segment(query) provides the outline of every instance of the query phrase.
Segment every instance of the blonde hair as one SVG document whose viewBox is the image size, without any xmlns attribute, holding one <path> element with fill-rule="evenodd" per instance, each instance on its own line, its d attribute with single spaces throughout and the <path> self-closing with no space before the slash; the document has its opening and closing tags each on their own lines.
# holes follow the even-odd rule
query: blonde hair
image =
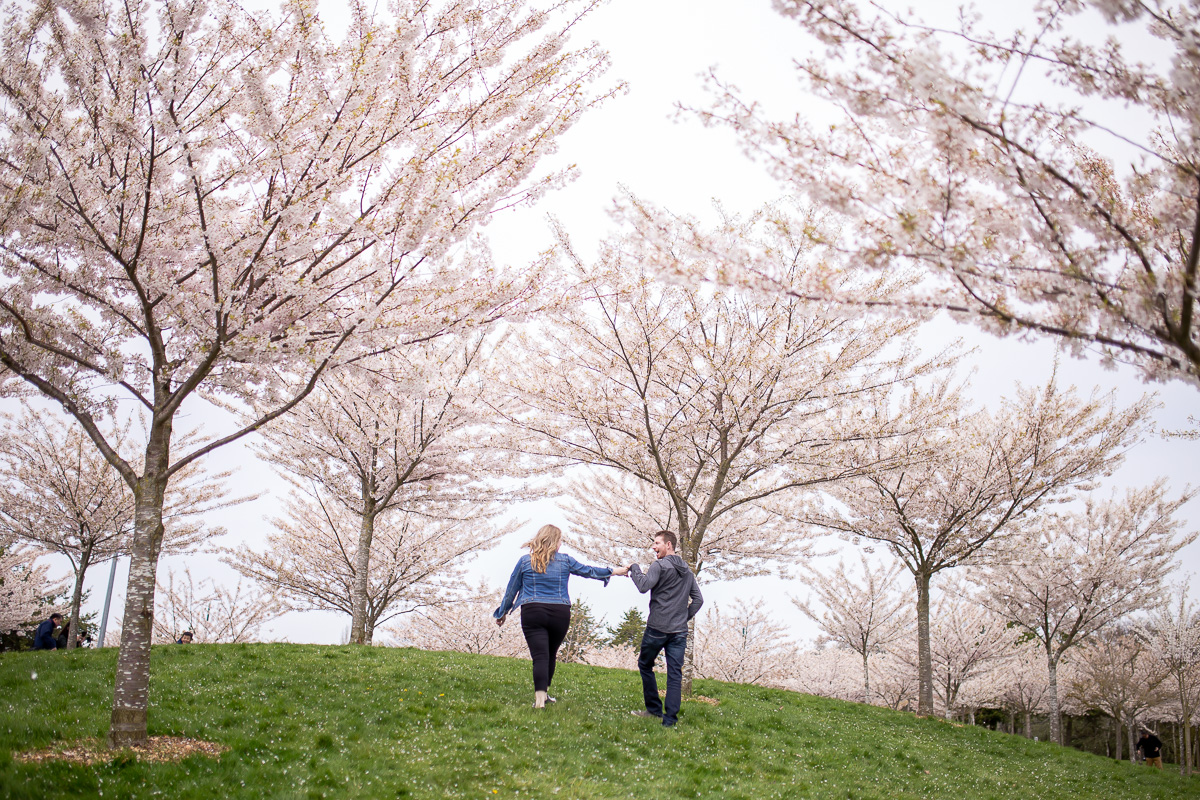
<svg viewBox="0 0 1200 800">
<path fill-rule="evenodd" d="M 558 551 L 562 537 L 561 530 L 556 526 L 548 524 L 541 527 L 533 538 L 521 546 L 529 547 L 533 570 L 539 573 L 545 573 L 551 557 Z"/>
</svg>

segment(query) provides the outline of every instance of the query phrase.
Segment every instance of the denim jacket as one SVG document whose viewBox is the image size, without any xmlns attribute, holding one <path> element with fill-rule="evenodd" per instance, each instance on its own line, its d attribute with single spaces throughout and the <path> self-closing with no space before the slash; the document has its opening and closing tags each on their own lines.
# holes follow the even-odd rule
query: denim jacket
<svg viewBox="0 0 1200 800">
<path fill-rule="evenodd" d="M 550 557 L 545 573 L 534 572 L 530 554 L 523 555 L 515 566 L 501 604 L 492 615 L 498 619 L 505 616 L 515 607 L 530 602 L 571 605 L 567 588 L 569 576 L 573 574 L 603 581 L 606 586 L 612 574 L 611 568 L 590 566 L 579 562 L 569 555 L 559 552 Z"/>
</svg>

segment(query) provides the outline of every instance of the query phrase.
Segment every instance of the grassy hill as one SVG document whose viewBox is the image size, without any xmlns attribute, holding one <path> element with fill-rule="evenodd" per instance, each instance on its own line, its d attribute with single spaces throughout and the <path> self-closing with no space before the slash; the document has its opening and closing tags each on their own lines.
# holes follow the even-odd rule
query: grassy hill
<svg viewBox="0 0 1200 800">
<path fill-rule="evenodd" d="M 715 706 L 688 701 L 674 730 L 629 715 L 641 702 L 635 673 L 561 664 L 554 687 L 559 703 L 543 711 L 533 710 L 528 661 L 395 649 L 261 644 L 156 647 L 153 657 L 151 735 L 185 735 L 229 745 L 221 759 L 193 757 L 176 764 L 148 764 L 121 757 L 97 766 L 16 763 L 11 754 L 60 740 L 102 736 L 106 733 L 115 650 L 0 655 L 0 797 L 11 798 L 360 798 L 772 798 L 1138 798 L 1200 797 L 1200 782 L 1016 737 L 870 707 L 756 687 L 697 681 L 698 692 L 721 701 Z"/>
</svg>

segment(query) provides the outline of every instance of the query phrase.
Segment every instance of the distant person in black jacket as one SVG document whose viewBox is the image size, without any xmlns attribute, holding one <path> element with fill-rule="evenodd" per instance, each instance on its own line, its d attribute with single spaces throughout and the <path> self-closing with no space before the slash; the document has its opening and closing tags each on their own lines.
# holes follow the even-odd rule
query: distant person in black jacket
<svg viewBox="0 0 1200 800">
<path fill-rule="evenodd" d="M 62 650 L 68 650 L 69 636 L 70 620 L 68 619 L 60 622 L 61 627 L 58 632 L 56 639 L 57 649 Z"/>
<path fill-rule="evenodd" d="M 615 570 L 613 575 L 629 575 L 640 593 L 651 592 L 647 624 L 642 640 L 638 663 L 643 685 L 645 709 L 631 712 L 635 716 L 661 718 L 663 725 L 669 727 L 676 724 L 681 702 L 682 668 L 688 635 L 688 622 L 696 615 L 704 601 L 694 575 L 680 556 L 676 555 L 677 539 L 673 532 L 664 530 L 656 533 L 652 547 L 657 560 L 643 573 L 638 564 Z M 667 681 L 665 704 L 659 698 L 653 667 L 658 654 L 665 650 Z"/>
<path fill-rule="evenodd" d="M 1143 733 L 1136 745 L 1137 750 L 1141 752 L 1147 766 L 1152 766 L 1162 770 L 1162 761 L 1161 754 L 1162 742 L 1153 732 L 1143 727 Z"/>
<path fill-rule="evenodd" d="M 54 632 L 61 624 L 63 617 L 60 613 L 53 613 L 50 618 L 40 624 L 37 628 L 35 633 L 33 650 L 53 650 L 58 649 L 58 643 Z"/>
</svg>

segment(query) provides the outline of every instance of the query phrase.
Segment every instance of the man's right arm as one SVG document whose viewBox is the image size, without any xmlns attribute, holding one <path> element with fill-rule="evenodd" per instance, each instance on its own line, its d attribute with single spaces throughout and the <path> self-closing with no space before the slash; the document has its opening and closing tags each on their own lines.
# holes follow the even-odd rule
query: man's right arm
<svg viewBox="0 0 1200 800">
<path fill-rule="evenodd" d="M 635 563 L 630 568 L 629 576 L 640 593 L 645 593 L 651 590 L 657 583 L 661 573 L 661 567 L 657 559 L 643 574 L 639 565 Z"/>
</svg>

